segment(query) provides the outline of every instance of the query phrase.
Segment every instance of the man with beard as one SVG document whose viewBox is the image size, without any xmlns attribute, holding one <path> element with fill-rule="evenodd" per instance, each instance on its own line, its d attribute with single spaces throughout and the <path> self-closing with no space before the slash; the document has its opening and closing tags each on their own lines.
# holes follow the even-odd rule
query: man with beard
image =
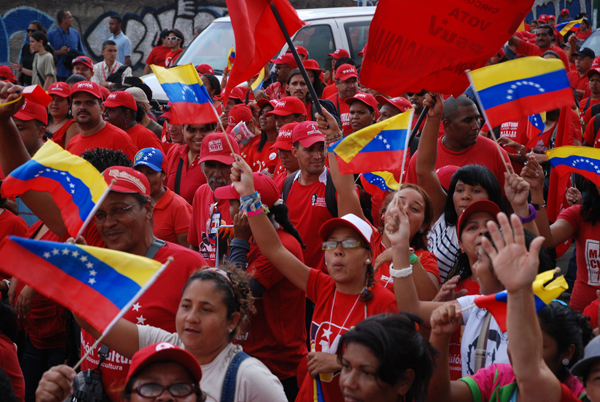
<svg viewBox="0 0 600 402">
<path fill-rule="evenodd" d="M 96 84 L 88 81 L 83 81 L 75 84 L 72 89 L 71 96 L 72 102 L 71 106 L 72 112 L 82 132 L 73 137 L 68 143 L 67 150 L 76 155 L 80 155 L 87 150 L 95 148 L 104 148 L 116 150 L 120 150 L 124 153 L 133 161 L 138 149 L 135 143 L 127 133 L 102 119 L 104 109 L 100 87 Z"/>
<path fill-rule="evenodd" d="M 214 191 L 219 187 L 231 185 L 230 174 L 233 160 L 229 143 L 233 148 L 233 153 L 239 154 L 239 146 L 233 137 L 225 138 L 229 134 L 221 133 L 212 133 L 204 137 L 201 144 L 200 163 L 207 182 L 199 187 L 194 194 L 192 207 L 193 211 L 188 236 L 188 241 L 192 250 L 199 251 L 210 267 L 215 266 L 217 247 L 217 240 L 223 247 L 219 249 L 220 254 L 219 259 L 224 253 L 224 248 L 228 243 L 226 238 L 233 233 L 229 228 L 219 231 L 220 226 L 233 224 L 230 212 L 229 200 L 217 200 L 214 195 Z M 219 237 L 225 233 L 224 238 Z"/>
</svg>

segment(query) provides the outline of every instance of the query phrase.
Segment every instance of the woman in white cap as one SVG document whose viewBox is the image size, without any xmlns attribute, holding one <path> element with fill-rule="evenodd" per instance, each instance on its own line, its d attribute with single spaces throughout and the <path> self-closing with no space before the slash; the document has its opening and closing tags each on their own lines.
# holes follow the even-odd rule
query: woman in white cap
<svg viewBox="0 0 600 402">
<path fill-rule="evenodd" d="M 323 240 L 322 248 L 325 252 L 325 261 L 329 275 L 307 266 L 299 260 L 282 245 L 272 224 L 263 212 L 263 206 L 258 193 L 254 189 L 252 170 L 239 156 L 235 156 L 231 177 L 234 187 L 241 197 L 240 211 L 247 215 L 254 238 L 262 253 L 284 276 L 299 288 L 307 293 L 307 297 L 316 304 L 310 329 L 311 351 L 307 359 L 307 372 L 301 386 L 297 401 L 312 401 L 316 380 L 326 401 L 342 401 L 343 397 L 339 387 L 339 372 L 341 367 L 335 354 L 340 337 L 353 326 L 369 316 L 387 312 L 396 312 L 397 308 L 392 294 L 374 281 L 374 274 L 372 262 L 372 253 L 369 243 L 372 233 L 371 227 L 359 217 L 349 214 L 341 218 L 333 218 L 324 223 L 319 230 L 319 236 Z"/>
</svg>

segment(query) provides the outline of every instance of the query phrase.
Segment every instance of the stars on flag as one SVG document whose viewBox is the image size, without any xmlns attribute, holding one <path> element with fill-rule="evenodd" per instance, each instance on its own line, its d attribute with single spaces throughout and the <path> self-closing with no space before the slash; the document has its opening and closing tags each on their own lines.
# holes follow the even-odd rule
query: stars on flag
<svg viewBox="0 0 600 402">
<path fill-rule="evenodd" d="M 142 315 L 138 317 L 137 318 L 138 321 L 137 324 L 144 325 L 146 320 L 148 320 L 142 316 L 144 315 Z"/>
<path fill-rule="evenodd" d="M 572 166 L 577 168 L 595 172 L 595 173 L 600 175 L 600 165 L 599 163 L 595 163 L 594 160 L 590 160 L 589 158 L 580 157 L 576 157 L 572 160 L 571 164 Z"/>
<path fill-rule="evenodd" d="M 545 92 L 545 89 L 538 84 L 532 81 L 522 80 L 516 81 L 510 87 L 507 91 L 506 99 L 511 100 L 515 98 L 519 98 L 519 87 L 531 87 L 540 92 L 541 93 Z M 526 95 L 531 95 L 530 93 Z"/>
<path fill-rule="evenodd" d="M 132 310 L 135 311 L 139 311 L 139 310 L 142 306 L 138 303 L 140 302 L 136 302 L 132 307 Z"/>
</svg>

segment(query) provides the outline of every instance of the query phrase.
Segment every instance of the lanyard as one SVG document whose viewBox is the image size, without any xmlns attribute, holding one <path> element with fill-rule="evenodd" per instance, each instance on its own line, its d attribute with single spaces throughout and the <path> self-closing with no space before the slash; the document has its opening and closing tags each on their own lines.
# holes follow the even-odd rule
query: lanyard
<svg viewBox="0 0 600 402">
<path fill-rule="evenodd" d="M 117 63 L 116 61 L 114 62 L 112 71 L 110 71 L 110 70 L 105 62 L 104 60 L 103 62 L 103 66 L 102 70 L 105 82 L 107 80 L 106 71 L 107 70 L 109 70 L 109 76 L 114 73 L 117 68 Z"/>
</svg>

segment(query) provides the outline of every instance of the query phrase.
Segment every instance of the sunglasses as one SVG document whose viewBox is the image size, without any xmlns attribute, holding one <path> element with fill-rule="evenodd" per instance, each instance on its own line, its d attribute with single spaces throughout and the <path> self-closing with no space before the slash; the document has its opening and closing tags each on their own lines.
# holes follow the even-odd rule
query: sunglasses
<svg viewBox="0 0 600 402">
<path fill-rule="evenodd" d="M 424 89 L 420 91 L 421 92 L 416 93 L 417 96 L 423 96 L 428 92 Z M 415 95 L 415 93 L 409 92 L 407 92 L 408 97 L 409 96 L 413 96 Z"/>
<path fill-rule="evenodd" d="M 177 40 L 181 39 L 175 36 L 171 36 L 173 37 L 168 37 L 165 39 L 170 40 L 174 40 L 172 41 Z"/>
<path fill-rule="evenodd" d="M 32 33 L 37 31 L 34 29 L 27 29 L 26 32 L 28 33 Z"/>
</svg>

